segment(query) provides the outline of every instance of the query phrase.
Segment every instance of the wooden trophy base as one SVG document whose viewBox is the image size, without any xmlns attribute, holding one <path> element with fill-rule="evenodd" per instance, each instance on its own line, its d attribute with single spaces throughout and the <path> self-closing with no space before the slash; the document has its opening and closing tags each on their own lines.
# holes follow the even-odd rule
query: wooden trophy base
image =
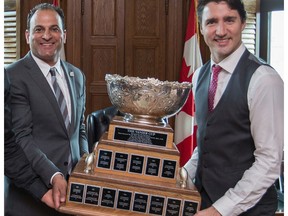
<svg viewBox="0 0 288 216">
<path fill-rule="evenodd" d="M 185 215 L 189 212 L 198 210 L 200 198 L 198 193 L 193 185 L 189 185 L 185 188 L 181 188 L 181 182 L 177 180 L 176 184 L 168 183 L 159 183 L 148 180 L 141 180 L 135 181 L 132 178 L 123 176 L 108 175 L 103 173 L 97 173 L 87 174 L 83 172 L 86 165 L 83 157 L 75 168 L 69 179 L 69 183 L 67 201 L 65 205 L 61 206 L 60 211 L 64 213 L 79 215 L 96 215 L 100 216 L 125 215 L 141 215 L 145 214 L 164 215 Z"/>
<path fill-rule="evenodd" d="M 78 215 L 110 215 L 164 215 L 168 216 L 181 215 L 194 215 L 199 208 L 201 200 L 199 194 L 193 185 L 187 185 L 187 172 L 184 176 L 180 173 L 179 160 L 179 153 L 173 142 L 173 130 L 168 126 L 163 127 L 147 125 L 135 124 L 128 122 L 124 122 L 117 117 L 111 123 L 109 127 L 109 131 L 104 134 L 96 146 L 90 159 L 94 158 L 92 165 L 84 157 L 78 162 L 69 179 L 67 197 L 65 205 L 60 207 L 61 212 Z"/>
</svg>

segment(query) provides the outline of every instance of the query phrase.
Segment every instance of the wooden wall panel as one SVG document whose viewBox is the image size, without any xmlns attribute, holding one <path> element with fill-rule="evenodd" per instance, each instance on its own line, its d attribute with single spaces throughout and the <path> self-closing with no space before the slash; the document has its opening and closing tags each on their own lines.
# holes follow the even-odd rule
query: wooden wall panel
<svg viewBox="0 0 288 216">
<path fill-rule="evenodd" d="M 165 45 L 166 37 L 166 18 L 164 1 L 160 0 L 136 0 L 134 1 L 129 1 L 129 4 L 126 4 L 125 19 L 125 75 L 141 77 L 141 78 L 154 77 L 162 80 L 166 80 L 165 67 L 165 55 L 166 49 Z"/>
<path fill-rule="evenodd" d="M 117 51 L 115 46 L 103 46 L 95 45 L 97 46 L 92 46 L 92 67 L 93 77 L 90 83 L 94 83 L 101 80 L 103 81 L 106 73 L 114 73 L 117 71 L 116 64 L 116 53 Z"/>
<path fill-rule="evenodd" d="M 115 36 L 116 34 L 115 30 L 116 26 L 116 19 L 115 15 L 116 1 L 114 0 L 93 0 L 92 5 L 93 10 L 92 13 L 92 24 L 91 22 L 92 35 L 97 36 Z"/>
<path fill-rule="evenodd" d="M 134 16 L 133 18 L 135 19 L 134 26 L 134 36 L 145 37 L 143 36 L 150 37 L 148 36 L 155 37 L 159 36 L 159 25 L 160 25 L 159 21 L 159 17 L 161 12 L 159 10 L 159 6 L 160 6 L 157 0 L 135 0 L 134 3 L 135 3 L 134 8 L 132 11 Z"/>
<path fill-rule="evenodd" d="M 152 47 L 146 46 L 144 47 L 134 47 L 134 61 L 133 65 L 134 65 L 133 69 L 129 75 L 132 76 L 143 76 L 143 78 L 152 77 L 157 77 L 158 75 L 158 67 L 159 62 L 157 58 L 159 52 L 157 47 Z"/>
</svg>

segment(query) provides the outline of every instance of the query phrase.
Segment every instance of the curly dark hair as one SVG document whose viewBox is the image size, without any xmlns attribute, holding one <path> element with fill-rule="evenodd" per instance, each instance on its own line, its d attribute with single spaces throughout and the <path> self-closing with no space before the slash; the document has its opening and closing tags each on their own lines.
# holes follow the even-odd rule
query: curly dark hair
<svg viewBox="0 0 288 216">
<path fill-rule="evenodd" d="M 31 29 L 30 28 L 30 22 L 32 17 L 38 9 L 39 10 L 52 10 L 57 12 L 61 19 L 62 24 L 63 28 L 64 31 L 65 27 L 65 23 L 64 22 L 65 18 L 63 10 L 59 7 L 53 5 L 53 4 L 46 3 L 42 3 L 37 5 L 32 9 L 31 9 L 28 15 L 27 20 L 27 30 Z"/>
<path fill-rule="evenodd" d="M 198 0 L 197 12 L 198 16 L 199 23 L 201 24 L 202 20 L 202 16 L 204 8 L 208 3 L 212 2 L 219 3 L 223 1 L 224 2 L 226 2 L 230 9 L 237 10 L 241 18 L 242 23 L 243 22 L 246 21 L 247 16 L 245 8 L 242 0 Z"/>
</svg>

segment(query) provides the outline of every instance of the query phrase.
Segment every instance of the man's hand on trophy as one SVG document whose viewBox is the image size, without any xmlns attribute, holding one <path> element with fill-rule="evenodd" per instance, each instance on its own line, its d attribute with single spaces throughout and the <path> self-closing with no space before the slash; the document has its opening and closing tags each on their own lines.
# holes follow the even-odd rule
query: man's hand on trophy
<svg viewBox="0 0 288 216">
<path fill-rule="evenodd" d="M 47 205 L 48 206 L 52 208 L 55 208 L 53 200 L 52 191 L 52 189 L 49 189 L 43 196 L 41 199 L 41 201 Z"/>
<path fill-rule="evenodd" d="M 218 209 L 216 209 L 212 206 L 208 208 L 197 212 L 195 215 L 196 216 L 221 216 L 221 214 L 216 210 Z"/>
<path fill-rule="evenodd" d="M 67 185 L 67 181 L 65 179 L 62 174 L 58 174 L 54 176 L 52 180 L 52 195 L 54 204 L 54 208 L 57 210 L 60 206 L 60 204 L 65 202 L 66 200 Z"/>
</svg>

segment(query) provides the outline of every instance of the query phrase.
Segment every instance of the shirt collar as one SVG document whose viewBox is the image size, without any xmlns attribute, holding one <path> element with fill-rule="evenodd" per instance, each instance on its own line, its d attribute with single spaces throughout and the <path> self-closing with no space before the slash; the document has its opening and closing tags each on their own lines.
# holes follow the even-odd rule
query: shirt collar
<svg viewBox="0 0 288 216">
<path fill-rule="evenodd" d="M 219 63 L 218 65 L 220 66 L 226 71 L 232 74 L 236 67 L 241 57 L 245 50 L 246 49 L 244 44 L 242 42 L 241 44 L 235 51 L 220 62 Z M 213 64 L 215 64 L 211 58 L 211 68 Z"/>
<path fill-rule="evenodd" d="M 61 76 L 63 75 L 62 71 L 60 57 L 58 60 L 55 65 L 51 67 L 51 66 L 42 60 L 37 57 L 31 52 L 31 54 L 36 63 L 42 72 L 45 77 L 46 77 L 50 74 L 49 73 L 50 68 L 54 67 L 56 68 L 59 75 Z"/>
</svg>

